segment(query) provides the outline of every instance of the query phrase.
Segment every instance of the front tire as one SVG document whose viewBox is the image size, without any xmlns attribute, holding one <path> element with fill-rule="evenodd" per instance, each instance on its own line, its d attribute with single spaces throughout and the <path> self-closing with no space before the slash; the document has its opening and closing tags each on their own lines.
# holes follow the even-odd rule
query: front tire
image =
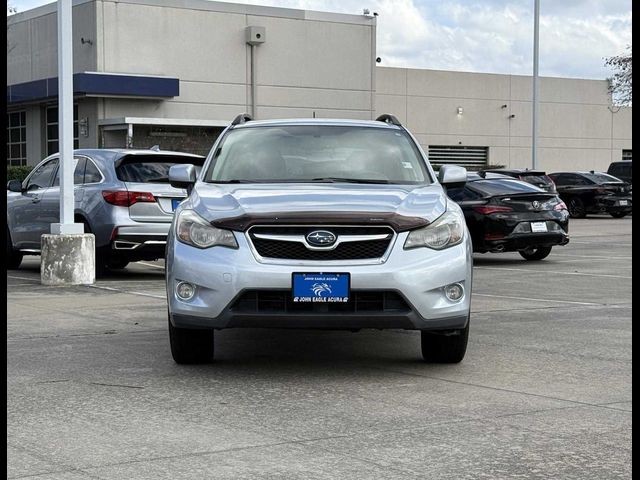
<svg viewBox="0 0 640 480">
<path fill-rule="evenodd" d="M 454 332 L 442 333 L 423 331 L 421 333 L 421 348 L 424 361 L 432 363 L 458 363 L 462 361 L 466 353 L 469 333 L 469 321 L 465 328 Z"/>
<path fill-rule="evenodd" d="M 7 269 L 12 270 L 18 269 L 23 259 L 23 254 L 13 248 L 12 240 L 10 234 L 9 229 L 7 225 L 7 242 L 6 259 Z"/>
<path fill-rule="evenodd" d="M 520 250 L 519 253 L 524 259 L 531 261 L 537 261 L 541 260 L 545 258 L 551 253 L 552 247 L 539 247 L 537 248 L 531 247 L 524 250 Z"/>
<path fill-rule="evenodd" d="M 179 328 L 172 325 L 169 318 L 169 332 L 171 351 L 174 361 L 179 364 L 190 364 L 207 363 L 213 361 L 214 351 L 214 333 L 213 329 L 189 329 Z"/>
</svg>

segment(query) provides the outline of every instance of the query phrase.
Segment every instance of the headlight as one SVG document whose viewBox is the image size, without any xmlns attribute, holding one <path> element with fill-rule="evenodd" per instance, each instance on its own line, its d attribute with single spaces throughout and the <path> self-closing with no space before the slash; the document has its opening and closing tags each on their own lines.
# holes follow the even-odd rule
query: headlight
<svg viewBox="0 0 640 480">
<path fill-rule="evenodd" d="M 215 246 L 221 246 L 233 248 L 239 248 L 232 231 L 221 229 L 211 226 L 208 222 L 198 215 L 192 210 L 184 209 L 178 215 L 176 226 L 177 238 L 182 242 L 195 247 L 203 249 Z"/>
<path fill-rule="evenodd" d="M 465 221 L 461 215 L 452 211 L 447 211 L 438 219 L 434 223 L 427 226 L 410 232 L 403 248 L 408 249 L 422 247 L 426 247 L 437 250 L 441 250 L 461 243 L 463 238 Z"/>
</svg>

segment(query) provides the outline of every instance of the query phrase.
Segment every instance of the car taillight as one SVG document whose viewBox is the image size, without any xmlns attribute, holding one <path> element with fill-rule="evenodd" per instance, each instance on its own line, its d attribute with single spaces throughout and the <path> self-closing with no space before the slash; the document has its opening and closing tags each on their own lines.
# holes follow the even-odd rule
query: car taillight
<svg viewBox="0 0 640 480">
<path fill-rule="evenodd" d="M 102 194 L 104 199 L 109 203 L 118 206 L 123 206 L 127 207 L 139 202 L 157 202 L 152 193 L 146 192 L 116 191 L 103 191 Z"/>
<path fill-rule="evenodd" d="M 555 211 L 567 210 L 567 208 L 566 204 L 562 201 L 561 201 L 555 205 L 554 208 Z"/>
<path fill-rule="evenodd" d="M 514 210 L 510 207 L 504 206 L 492 206 L 485 205 L 481 206 L 473 206 L 474 211 L 478 212 L 478 213 L 486 215 L 494 213 L 502 213 L 511 212 Z"/>
</svg>

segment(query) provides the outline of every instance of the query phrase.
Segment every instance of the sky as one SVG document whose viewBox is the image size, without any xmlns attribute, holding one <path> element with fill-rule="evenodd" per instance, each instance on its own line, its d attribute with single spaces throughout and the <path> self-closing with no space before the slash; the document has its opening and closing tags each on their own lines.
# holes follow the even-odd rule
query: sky
<svg viewBox="0 0 640 480">
<path fill-rule="evenodd" d="M 378 13 L 377 28 L 377 54 L 381 59 L 381 66 L 528 75 L 532 74 L 533 42 L 533 0 L 339 0 L 235 0 L 231 3 L 243 3 L 341 13 L 361 14 L 365 8 Z M 539 73 L 544 76 L 602 79 L 610 77 L 613 72 L 603 64 L 605 57 L 623 54 L 631 43 L 632 23 L 632 0 L 541 0 Z M 8 0 L 19 12 L 51 2 L 50 0 Z"/>
</svg>

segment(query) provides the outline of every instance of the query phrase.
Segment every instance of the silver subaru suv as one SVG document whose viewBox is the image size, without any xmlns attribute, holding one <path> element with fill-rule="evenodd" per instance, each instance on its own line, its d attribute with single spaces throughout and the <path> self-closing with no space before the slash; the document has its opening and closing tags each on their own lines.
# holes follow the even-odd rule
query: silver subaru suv
<svg viewBox="0 0 640 480">
<path fill-rule="evenodd" d="M 375 121 L 309 119 L 254 121 L 247 115 L 239 115 L 215 142 L 199 175 L 191 165 L 174 165 L 168 173 L 172 186 L 189 190 L 189 196 L 176 210 L 167 240 L 166 267 L 170 344 L 174 360 L 179 363 L 211 362 L 214 354 L 214 330 L 243 327 L 340 329 L 353 330 L 364 328 L 421 330 L 423 359 L 433 362 L 454 363 L 462 361 L 467 348 L 472 282 L 472 247 L 461 208 L 447 197 L 445 187 L 465 184 L 466 169 L 455 166 L 443 166 L 437 178 L 419 144 L 393 115 L 383 115 Z"/>
</svg>

